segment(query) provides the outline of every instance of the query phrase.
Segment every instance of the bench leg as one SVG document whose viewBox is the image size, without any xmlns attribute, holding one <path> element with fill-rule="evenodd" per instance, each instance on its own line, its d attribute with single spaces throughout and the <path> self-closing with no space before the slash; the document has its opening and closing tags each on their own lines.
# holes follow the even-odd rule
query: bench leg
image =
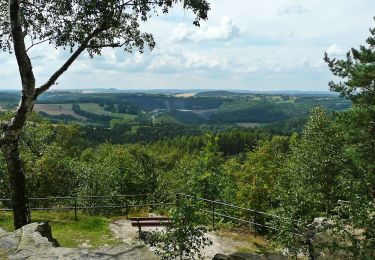
<svg viewBox="0 0 375 260">
<path fill-rule="evenodd" d="M 138 229 L 139 234 L 139 238 L 141 238 L 141 234 L 142 230 L 141 232 L 141 226 L 140 221 L 141 220 L 137 219 Z"/>
</svg>

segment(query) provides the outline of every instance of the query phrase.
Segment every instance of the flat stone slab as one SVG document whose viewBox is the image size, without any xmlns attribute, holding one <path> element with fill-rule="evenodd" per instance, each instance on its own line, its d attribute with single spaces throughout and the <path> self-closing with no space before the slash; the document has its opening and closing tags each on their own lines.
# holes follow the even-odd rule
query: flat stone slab
<svg viewBox="0 0 375 260">
<path fill-rule="evenodd" d="M 52 260 L 76 260 L 80 259 L 87 260 L 105 259 L 128 260 L 142 260 L 146 259 L 155 260 L 160 259 L 149 251 L 145 245 L 139 244 L 123 244 L 115 246 L 108 246 L 97 249 L 71 248 L 56 247 L 52 241 L 51 243 L 51 238 L 43 237 L 40 232 L 40 227 L 44 226 L 47 224 L 33 223 L 13 232 L 7 232 L 1 229 L 0 230 L 0 258 L 5 257 L 12 260 L 30 259 L 31 260 L 41 260 L 45 259 Z"/>
<path fill-rule="evenodd" d="M 153 254 L 143 245 L 136 246 L 124 245 L 119 245 L 114 247 L 108 248 L 103 248 L 95 250 L 83 249 L 63 248 L 59 247 L 51 248 L 47 250 L 39 250 L 39 248 L 18 251 L 14 254 L 9 255 L 9 259 L 15 259 L 19 260 L 24 259 L 37 260 L 41 259 L 62 260 L 64 259 L 69 260 L 75 260 L 79 259 L 86 260 L 95 259 L 102 260 L 107 259 L 130 260 L 159 259 Z"/>
<path fill-rule="evenodd" d="M 21 239 L 21 230 L 18 230 L 14 232 L 6 232 L 5 230 L 1 229 L 0 230 L 0 256 L 5 256 L 14 253 L 18 249 L 19 243 Z"/>
</svg>

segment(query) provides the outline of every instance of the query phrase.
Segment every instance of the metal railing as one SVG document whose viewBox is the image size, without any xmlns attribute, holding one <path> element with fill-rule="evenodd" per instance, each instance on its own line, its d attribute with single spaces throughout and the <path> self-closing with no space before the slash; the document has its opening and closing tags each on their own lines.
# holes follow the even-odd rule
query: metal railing
<svg viewBox="0 0 375 260">
<path fill-rule="evenodd" d="M 47 197 L 49 198 L 35 197 L 29 198 L 29 207 L 30 211 L 74 211 L 75 220 L 77 220 L 77 211 L 84 211 L 96 214 L 112 212 L 117 209 L 117 213 L 123 214 L 128 218 L 131 209 L 148 207 L 151 210 L 165 208 L 169 209 L 179 205 L 179 201 L 182 199 L 199 202 L 201 206 L 196 209 L 205 214 L 210 223 L 214 229 L 219 221 L 230 221 L 245 224 L 250 227 L 255 232 L 260 229 L 274 230 L 280 230 L 268 224 L 273 219 L 285 219 L 285 218 L 264 212 L 227 203 L 221 201 L 211 200 L 177 192 L 178 193 L 155 193 L 127 195 L 88 196 Z M 0 199 L 0 211 L 11 211 L 11 199 Z M 294 233 L 296 236 L 301 234 Z"/>
<path fill-rule="evenodd" d="M 280 217 L 261 211 L 230 204 L 224 202 L 196 197 L 182 193 L 176 193 L 180 196 L 196 201 L 200 201 L 206 203 L 208 210 L 203 208 L 198 210 L 206 213 L 211 215 L 212 226 L 215 227 L 216 217 L 220 217 L 220 218 L 247 224 L 253 227 L 255 226 L 270 229 L 276 230 L 276 228 L 270 226 L 265 224 L 259 223 L 254 220 L 256 215 L 261 216 L 265 218 L 267 217 L 280 218 Z M 247 214 L 245 213 L 250 213 L 250 215 L 253 215 L 253 218 L 247 219 L 244 217 L 239 217 L 238 215 L 242 216 Z M 232 215 L 228 215 L 227 211 L 223 211 L 223 207 L 226 209 L 232 209 Z M 236 210 L 237 215 L 233 213 L 233 210 Z"/>
<path fill-rule="evenodd" d="M 94 213 L 105 213 L 111 210 L 117 210 L 121 211 L 128 217 L 131 208 L 140 208 L 149 207 L 151 208 L 175 206 L 174 193 L 166 193 L 164 194 L 158 194 L 158 199 L 155 198 L 155 194 L 118 195 L 96 196 L 76 196 L 54 197 L 34 197 L 28 198 L 28 207 L 30 211 L 74 211 L 75 218 L 77 221 L 77 211 L 84 211 Z M 0 211 L 12 211 L 10 199 L 0 199 L 0 203 L 4 206 L 0 207 Z"/>
</svg>

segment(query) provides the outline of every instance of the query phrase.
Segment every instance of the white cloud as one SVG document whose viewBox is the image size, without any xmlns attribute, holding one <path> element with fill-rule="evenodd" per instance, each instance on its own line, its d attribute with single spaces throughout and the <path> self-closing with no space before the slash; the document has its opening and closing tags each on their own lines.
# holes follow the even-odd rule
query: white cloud
<svg viewBox="0 0 375 260">
<path fill-rule="evenodd" d="M 125 54 L 119 49 L 106 51 L 102 57 L 91 59 L 86 55 L 80 58 L 59 80 L 61 88 L 104 87 L 131 88 L 211 88 L 225 88 L 300 89 L 321 90 L 328 89 L 327 82 L 333 79 L 331 73 L 322 60 L 324 52 L 343 55 L 349 47 L 359 47 L 369 35 L 368 28 L 374 27 L 373 14 L 375 7 L 375 0 L 269 0 L 265 1 L 253 0 L 236 0 L 231 6 L 228 0 L 214 0 L 208 21 L 201 24 L 201 28 L 197 28 L 192 25 L 193 17 L 189 11 L 183 12 L 181 6 L 174 9 L 166 16 L 155 17 L 146 23 L 143 29 L 154 34 L 157 45 L 153 52 Z M 32 61 L 36 73 L 37 83 L 41 85 L 71 54 L 62 50 L 57 51 L 47 44 L 36 47 L 30 53 L 31 57 L 41 57 Z M 20 84 L 18 69 L 14 55 L 0 54 L 0 88 L 19 88 Z M 303 62 L 303 56 L 308 58 Z"/>
<path fill-rule="evenodd" d="M 345 52 L 345 51 L 342 46 L 336 44 L 332 44 L 331 47 L 330 45 L 326 51 L 329 56 L 340 56 L 346 53 Z"/>
<path fill-rule="evenodd" d="M 227 68 L 228 64 L 227 59 L 223 57 L 204 55 L 184 50 L 173 49 L 168 51 L 160 52 L 156 53 L 152 59 L 146 69 L 153 72 L 166 73 L 172 73 L 192 71 L 202 71 L 223 70 Z"/>
<path fill-rule="evenodd" d="M 172 40 L 177 42 L 188 41 L 198 42 L 211 41 L 228 41 L 233 39 L 239 36 L 241 32 L 241 28 L 229 17 L 223 17 L 220 25 L 216 26 L 202 25 L 202 27 L 197 30 L 192 29 L 191 27 L 184 24 L 180 24 L 173 32 L 172 36 Z"/>
<path fill-rule="evenodd" d="M 256 66 L 242 66 L 244 67 L 240 67 L 234 71 L 235 73 L 246 74 L 250 74 L 255 73 L 259 71 L 260 71 L 260 67 Z"/>
<path fill-rule="evenodd" d="M 326 65 L 323 59 L 318 60 L 314 61 L 312 61 L 306 57 L 305 57 L 301 59 L 300 65 L 303 67 L 307 67 L 309 69 L 316 69 L 318 70 L 326 67 Z"/>
<path fill-rule="evenodd" d="M 305 13 L 309 11 L 309 10 L 303 7 L 302 5 L 295 3 L 296 4 L 291 4 L 283 6 L 278 10 L 278 15 L 297 15 Z"/>
</svg>

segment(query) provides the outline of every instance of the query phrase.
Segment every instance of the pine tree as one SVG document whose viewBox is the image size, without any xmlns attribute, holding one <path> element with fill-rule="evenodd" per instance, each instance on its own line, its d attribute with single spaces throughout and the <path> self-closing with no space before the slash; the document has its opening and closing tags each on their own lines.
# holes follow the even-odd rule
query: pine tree
<svg viewBox="0 0 375 260">
<path fill-rule="evenodd" d="M 324 60 L 327 62 L 332 74 L 343 79 L 343 81 L 336 83 L 332 80 L 329 84 L 331 90 L 339 93 L 344 97 L 351 99 L 356 104 L 375 105 L 375 28 L 370 29 L 371 36 L 366 41 L 367 45 L 363 45 L 358 49 L 352 48 L 347 54 L 345 59 L 330 58 L 326 52 Z"/>
</svg>

